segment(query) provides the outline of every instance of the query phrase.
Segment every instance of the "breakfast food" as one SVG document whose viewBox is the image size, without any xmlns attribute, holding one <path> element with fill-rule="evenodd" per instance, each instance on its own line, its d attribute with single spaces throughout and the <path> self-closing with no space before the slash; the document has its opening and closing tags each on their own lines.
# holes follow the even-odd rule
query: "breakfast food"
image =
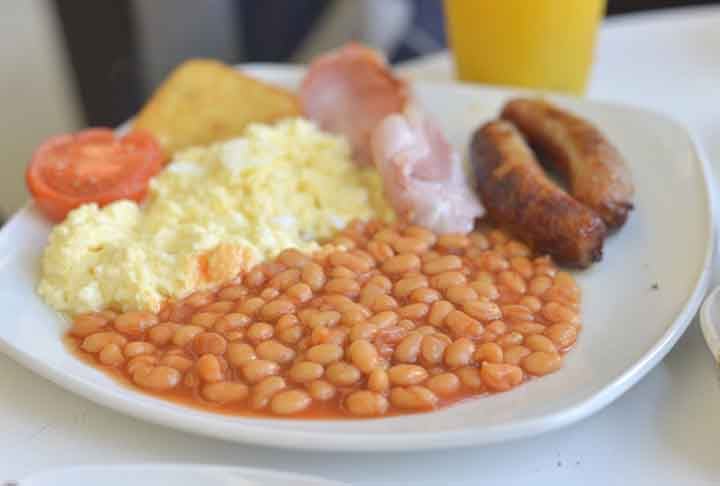
<svg viewBox="0 0 720 486">
<path fill-rule="evenodd" d="M 518 129 L 506 119 L 486 123 L 472 138 L 471 157 L 493 227 L 476 221 L 486 213 L 468 179 L 458 153 L 413 97 L 408 83 L 395 77 L 379 53 L 354 43 L 315 59 L 302 83 L 299 99 L 307 119 L 299 118 L 295 96 L 210 61 L 190 61 L 176 70 L 138 117 L 130 134 L 118 139 L 107 129 L 54 140 L 41 148 L 28 171 L 28 182 L 41 208 L 62 222 L 54 227 L 43 256 L 38 292 L 49 305 L 73 319 L 66 343 L 75 354 L 126 384 L 163 398 L 221 413 L 306 418 L 378 417 L 438 409 L 468 397 L 508 391 L 529 379 L 558 371 L 580 332 L 580 290 L 570 273 L 559 271 L 550 255 L 568 265 L 584 267 L 600 258 L 610 211 L 615 223 L 624 218 L 612 204 L 613 174 L 623 174 L 607 161 L 602 175 L 605 213 L 601 216 L 580 201 L 592 167 L 606 150 L 602 143 L 590 148 L 588 128 L 570 117 L 531 133 L 537 120 L 520 109 L 517 124 L 551 152 L 576 182 L 577 201 L 548 178 Z M 63 206 L 56 193 L 76 197 L 72 205 Z M 164 169 L 160 142 L 173 156 Z M 515 117 L 516 105 L 510 102 L 503 115 Z"/>
<path fill-rule="evenodd" d="M 187 147 L 207 144 L 236 137 L 242 134 L 246 126 L 251 123 L 268 123 L 284 118 L 299 116 L 299 109 L 296 96 L 290 92 L 247 76 L 220 62 L 207 59 L 194 59 L 186 62 L 179 66 L 159 88 L 134 121 L 133 128 L 148 130 L 156 136 L 165 150 L 170 154 Z"/>
<path fill-rule="evenodd" d="M 165 159 L 162 151 L 154 138 L 146 132 L 137 132 L 119 137 L 110 129 L 92 128 L 73 134 L 55 136 L 44 142 L 35 152 L 26 172 L 26 183 L 37 207 L 51 220 L 60 221 L 73 209 L 87 203 L 107 204 L 120 199 L 142 200 L 146 193 L 150 178 L 159 172 Z"/>
<path fill-rule="evenodd" d="M 619 152 L 596 127 L 589 122 L 544 100 L 534 99 L 514 99 L 506 104 L 502 111 L 501 117 L 515 124 L 532 146 L 548 159 L 546 161 L 562 172 L 568 182 L 570 194 L 578 201 L 596 212 L 603 220 L 609 229 L 614 229 L 623 225 L 633 207 L 632 201 L 634 190 L 629 169 Z"/>
<path fill-rule="evenodd" d="M 486 123 L 475 132 L 471 141 L 470 155 L 477 174 L 478 188 L 491 219 L 518 234 L 536 250 L 551 254 L 561 263 L 583 268 L 601 259 L 606 228 L 601 218 L 592 211 L 574 199 L 548 178 L 529 147 L 518 131 L 510 122 L 497 120 Z"/>
<path fill-rule="evenodd" d="M 579 307 L 580 291 L 570 274 L 558 271 L 548 257 L 534 257 L 528 247 L 497 230 L 441 235 L 407 223 L 354 222 L 321 250 L 311 254 L 286 249 L 275 259 L 258 265 L 215 292 L 197 292 L 184 299 L 170 302 L 159 312 L 100 312 L 75 316 L 69 343 L 76 352 L 120 379 L 158 396 L 225 413 L 319 418 L 372 417 L 433 410 L 466 397 L 508 391 L 532 377 L 549 374 L 561 368 L 564 354 L 574 343 L 580 329 Z"/>
<path fill-rule="evenodd" d="M 385 193 L 399 216 L 439 232 L 468 232 L 472 230 L 476 219 L 484 214 L 483 208 L 468 183 L 459 155 L 448 143 L 438 126 L 420 108 L 410 95 L 407 84 L 394 76 L 382 57 L 375 51 L 357 44 L 352 44 L 319 57 L 312 63 L 301 86 L 300 97 L 305 114 L 326 129 L 344 135 L 351 141 L 359 164 L 365 164 L 371 161 L 382 175 Z"/>
<path fill-rule="evenodd" d="M 53 229 L 42 262 L 42 277 L 37 292 L 56 310 L 73 313 L 112 308 L 119 310 L 157 310 L 166 299 L 183 297 L 194 291 L 217 287 L 239 271 L 289 248 L 311 251 L 318 248 L 316 240 L 329 237 L 353 219 L 392 219 L 392 212 L 382 196 L 382 185 L 378 173 L 370 168 L 360 168 L 351 162 L 349 147 L 343 139 L 321 132 L 306 120 L 292 119 L 273 125 L 250 125 L 244 137 L 202 148 L 193 148 L 180 153 L 151 183 L 147 202 L 142 208 L 132 201 L 120 201 L 103 208 L 93 205 L 85 205 L 71 212 L 67 219 Z"/>
</svg>

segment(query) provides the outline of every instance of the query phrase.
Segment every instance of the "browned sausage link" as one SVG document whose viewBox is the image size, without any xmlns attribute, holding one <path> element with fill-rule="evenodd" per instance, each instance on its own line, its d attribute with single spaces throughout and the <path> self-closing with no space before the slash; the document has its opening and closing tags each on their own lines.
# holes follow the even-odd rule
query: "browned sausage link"
<svg viewBox="0 0 720 486">
<path fill-rule="evenodd" d="M 515 233 L 541 252 L 550 253 L 560 263 L 580 267 L 587 267 L 593 262 L 601 259 L 603 241 L 606 234 L 606 227 L 599 216 L 575 200 L 548 178 L 518 131 L 511 123 L 499 119 L 488 123 L 478 129 L 474 134 L 471 145 L 471 157 L 479 182 L 478 186 L 483 202 L 491 219 Z"/>
<path fill-rule="evenodd" d="M 527 139 L 531 146 L 547 157 L 568 180 L 570 194 L 576 199 L 598 213 L 608 228 L 613 229 L 623 225 L 633 207 L 632 201 L 634 189 L 629 169 L 622 157 L 616 149 L 598 129 L 589 122 L 579 117 L 542 100 L 516 99 L 507 103 L 502 112 L 501 117 L 514 123 Z"/>
</svg>

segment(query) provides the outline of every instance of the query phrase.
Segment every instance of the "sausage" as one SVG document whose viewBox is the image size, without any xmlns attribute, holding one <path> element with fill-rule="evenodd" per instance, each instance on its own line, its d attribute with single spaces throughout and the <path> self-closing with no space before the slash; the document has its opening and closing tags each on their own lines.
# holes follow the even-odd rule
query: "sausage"
<svg viewBox="0 0 720 486">
<path fill-rule="evenodd" d="M 470 155 L 476 174 L 480 194 L 489 216 L 495 223 L 506 228 L 528 243 L 538 251 L 550 254 L 560 263 L 575 267 L 584 268 L 601 259 L 603 242 L 607 232 L 604 222 L 597 214 L 574 199 L 547 176 L 522 136 L 512 123 L 500 119 L 487 123 L 476 130 L 471 140 Z"/>
<path fill-rule="evenodd" d="M 507 103 L 500 117 L 514 123 L 530 144 L 542 156 L 547 156 L 548 163 L 552 164 L 567 180 L 570 194 L 577 200 L 595 211 L 603 220 L 609 229 L 619 228 L 625 223 L 633 206 L 632 200 L 634 189 L 629 168 L 618 151 L 596 127 L 589 122 L 550 103 L 537 99 L 515 99 Z"/>
</svg>

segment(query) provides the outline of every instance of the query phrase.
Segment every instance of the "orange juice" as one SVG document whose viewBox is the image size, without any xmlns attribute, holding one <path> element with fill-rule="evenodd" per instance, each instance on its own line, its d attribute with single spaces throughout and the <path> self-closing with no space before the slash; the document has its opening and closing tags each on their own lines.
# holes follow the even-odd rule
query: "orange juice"
<svg viewBox="0 0 720 486">
<path fill-rule="evenodd" d="M 506 84 L 582 94 L 585 89 L 592 61 L 597 27 L 605 9 L 605 0 L 445 0 L 445 10 L 449 40 L 454 53 L 457 75 L 461 80 L 482 82 L 492 84 Z"/>
</svg>

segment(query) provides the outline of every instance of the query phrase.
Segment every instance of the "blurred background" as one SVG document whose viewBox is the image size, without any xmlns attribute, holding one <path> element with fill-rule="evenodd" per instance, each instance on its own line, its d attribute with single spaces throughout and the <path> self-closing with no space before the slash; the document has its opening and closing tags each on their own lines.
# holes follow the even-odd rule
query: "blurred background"
<svg viewBox="0 0 720 486">
<path fill-rule="evenodd" d="M 22 180 L 25 165 L 35 146 L 50 135 L 74 130 L 87 125 L 115 126 L 134 114 L 154 88 L 174 66 L 189 57 L 214 57 L 229 63 L 254 62 L 305 62 L 314 54 L 353 39 L 361 40 L 383 50 L 393 62 L 399 62 L 446 48 L 441 0 L 96 0 L 85 2 L 74 0 L 5 0 L 0 18 L 0 63 L 3 73 L 0 83 L 0 141 L 4 150 L 0 162 L 0 219 L 20 207 L 27 198 Z M 639 11 L 720 2 L 716 0 L 608 0 L 607 15 L 625 14 Z"/>
</svg>

